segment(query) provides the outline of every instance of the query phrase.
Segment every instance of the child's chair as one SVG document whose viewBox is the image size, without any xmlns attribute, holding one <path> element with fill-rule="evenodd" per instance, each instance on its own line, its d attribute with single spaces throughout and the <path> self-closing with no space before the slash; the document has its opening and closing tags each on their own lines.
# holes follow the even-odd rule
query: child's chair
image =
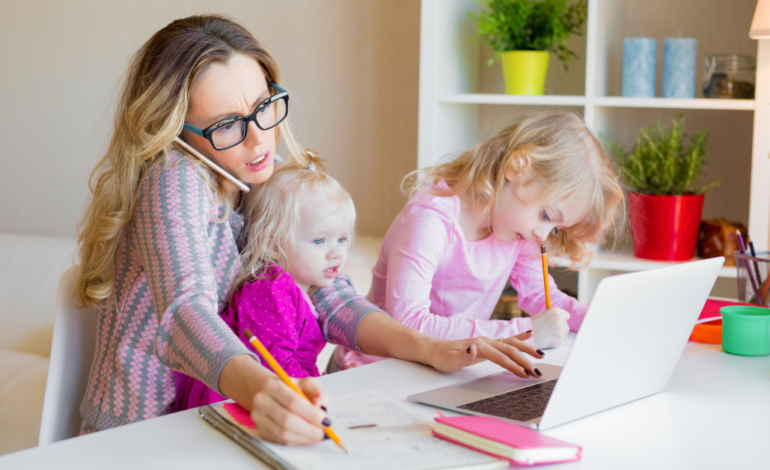
<svg viewBox="0 0 770 470">
<path fill-rule="evenodd" d="M 40 446 L 77 436 L 82 422 L 79 411 L 79 407 L 84 395 L 93 358 L 96 340 L 96 313 L 94 309 L 79 309 L 74 304 L 73 293 L 77 277 L 78 266 L 73 266 L 62 275 L 59 285 L 52 345 L 40 429 L 39 442 Z"/>
</svg>

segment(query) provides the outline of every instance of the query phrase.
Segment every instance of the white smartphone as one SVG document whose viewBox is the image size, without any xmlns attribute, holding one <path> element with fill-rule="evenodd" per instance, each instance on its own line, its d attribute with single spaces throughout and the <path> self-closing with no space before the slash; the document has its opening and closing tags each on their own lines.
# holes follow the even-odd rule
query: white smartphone
<svg viewBox="0 0 770 470">
<path fill-rule="evenodd" d="M 251 190 L 249 187 L 206 157 L 196 150 L 190 145 L 184 141 L 180 137 L 176 137 L 174 141 L 186 150 L 202 161 L 212 169 L 232 182 L 242 191 L 247 193 Z"/>
</svg>

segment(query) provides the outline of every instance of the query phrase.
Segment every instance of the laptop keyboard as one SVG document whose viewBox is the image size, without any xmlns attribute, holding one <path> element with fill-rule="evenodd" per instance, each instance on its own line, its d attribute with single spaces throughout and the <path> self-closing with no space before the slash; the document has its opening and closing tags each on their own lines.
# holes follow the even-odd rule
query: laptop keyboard
<svg viewBox="0 0 770 470">
<path fill-rule="evenodd" d="M 527 421 L 542 416 L 546 406 L 556 384 L 556 379 L 491 397 L 459 406 L 457 408 L 520 421 Z"/>
</svg>

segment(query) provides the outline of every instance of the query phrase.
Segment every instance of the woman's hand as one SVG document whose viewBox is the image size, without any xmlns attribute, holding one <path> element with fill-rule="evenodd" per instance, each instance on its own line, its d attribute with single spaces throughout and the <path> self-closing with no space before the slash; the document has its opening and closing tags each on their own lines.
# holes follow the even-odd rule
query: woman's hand
<svg viewBox="0 0 770 470">
<path fill-rule="evenodd" d="M 463 340 L 448 341 L 431 338 L 426 355 L 427 364 L 441 371 L 448 372 L 458 371 L 465 367 L 487 360 L 497 364 L 520 377 L 535 377 L 540 375 L 528 360 L 523 353 L 536 358 L 545 357 L 532 346 L 524 342 L 532 337 L 532 332 L 526 332 L 513 337 L 499 340 L 494 340 L 484 337 L 480 337 Z"/>
<path fill-rule="evenodd" d="M 221 370 L 219 386 L 224 395 L 233 399 L 240 405 L 249 411 L 259 434 L 263 439 L 286 445 L 305 445 L 320 442 L 324 437 L 324 428 L 331 425 L 326 409 L 329 399 L 315 379 L 311 378 L 300 379 L 295 382 L 312 403 L 299 395 L 286 385 L 272 372 L 247 355 L 238 355 L 229 360 Z"/>
<path fill-rule="evenodd" d="M 532 328 L 534 332 L 534 345 L 536 349 L 543 349 L 555 347 L 559 345 L 566 339 L 570 328 L 566 321 L 570 318 L 570 314 L 564 310 L 556 307 L 553 307 L 532 317 Z"/>
<path fill-rule="evenodd" d="M 312 378 L 294 380 L 303 392 L 313 403 L 309 402 L 285 385 L 277 376 L 273 375 L 264 381 L 262 389 L 254 396 L 251 417 L 257 427 L 257 431 L 262 439 L 286 445 L 305 445 L 320 442 L 324 437 L 324 427 L 331 425 L 331 421 L 324 410 L 328 404 L 328 398 L 316 380 Z"/>
</svg>

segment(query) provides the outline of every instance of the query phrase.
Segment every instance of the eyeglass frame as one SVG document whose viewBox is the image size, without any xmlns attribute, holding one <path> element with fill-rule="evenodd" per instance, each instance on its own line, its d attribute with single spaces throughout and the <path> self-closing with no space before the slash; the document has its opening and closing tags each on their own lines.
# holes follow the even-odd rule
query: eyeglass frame
<svg viewBox="0 0 770 470">
<path fill-rule="evenodd" d="M 249 122 L 253 121 L 258 128 L 265 131 L 273 128 L 285 120 L 288 115 L 289 103 L 289 95 L 287 91 L 273 82 L 269 82 L 270 86 L 278 92 L 265 100 L 258 105 L 254 112 L 247 116 L 241 117 L 241 116 L 226 118 L 221 120 L 205 129 L 201 129 L 184 122 L 183 128 L 195 134 L 205 138 L 209 141 L 214 149 L 219 151 L 228 149 L 236 146 L 243 142 L 247 135 Z M 242 138 L 236 143 L 227 147 L 217 148 L 213 141 L 212 134 L 218 128 L 237 121 L 246 121 Z M 286 114 L 278 121 L 270 127 L 265 128 L 260 125 L 256 117 L 259 112 L 275 102 L 282 99 L 285 100 L 286 110 Z"/>
</svg>

